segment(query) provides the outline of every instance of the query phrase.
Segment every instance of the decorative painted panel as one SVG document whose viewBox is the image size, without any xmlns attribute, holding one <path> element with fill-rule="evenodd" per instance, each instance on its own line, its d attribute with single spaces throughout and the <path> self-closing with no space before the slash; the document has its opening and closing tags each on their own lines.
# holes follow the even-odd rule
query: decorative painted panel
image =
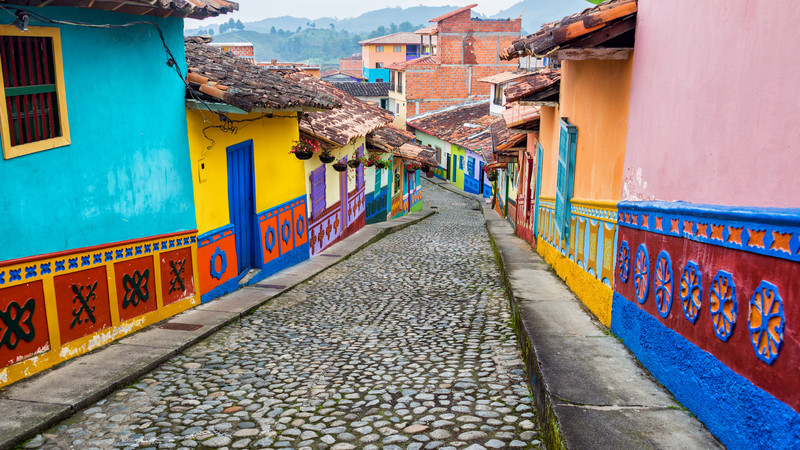
<svg viewBox="0 0 800 450">
<path fill-rule="evenodd" d="M 785 403 L 800 417 L 800 385 L 795 370 L 800 364 L 800 303 L 786 301 L 792 298 L 800 298 L 800 283 L 796 282 L 798 271 L 796 255 L 800 249 L 796 241 L 800 227 L 800 211 L 770 210 L 760 208 L 728 207 L 659 202 L 621 202 L 619 210 L 620 242 L 629 244 L 631 248 L 646 246 L 651 253 L 660 255 L 649 261 L 653 286 L 640 305 L 632 283 L 618 283 L 615 288 L 612 330 L 637 352 L 637 356 L 655 373 L 660 373 L 658 365 L 665 361 L 675 365 L 675 359 L 662 351 L 658 341 L 665 334 L 658 330 L 641 331 L 629 321 L 634 311 L 619 302 L 631 302 L 634 308 L 659 320 L 660 326 L 667 328 L 696 349 L 697 355 L 708 354 L 733 373 Z M 718 395 L 703 387 L 681 396 L 681 383 L 668 377 L 660 380 L 676 393 L 682 402 L 700 394 L 712 398 Z M 670 314 L 667 299 L 680 297 L 681 310 Z M 737 414 L 749 411 L 749 406 L 739 405 Z M 731 379 L 719 379 L 723 386 L 732 383 Z"/>
<path fill-rule="evenodd" d="M 167 305 L 191 297 L 195 296 L 195 288 L 193 262 L 192 253 L 190 248 L 183 248 L 160 254 L 160 265 L 162 285 L 161 292 L 163 305 Z"/>
<path fill-rule="evenodd" d="M 0 368 L 8 366 L 31 356 L 50 350 L 50 344 L 44 294 L 41 280 L 6 288 L 0 290 Z M 4 381 L 0 376 L 0 384 Z"/>
<path fill-rule="evenodd" d="M 347 216 L 347 225 L 349 226 L 361 218 L 362 220 L 365 213 L 365 188 L 362 182 L 361 187 L 348 195 Z"/>
<path fill-rule="evenodd" d="M 341 221 L 341 207 L 339 201 L 321 214 L 319 218 L 313 218 L 309 224 L 309 236 L 308 240 L 311 255 L 316 255 L 336 241 L 343 231 L 344 225 Z"/>
<path fill-rule="evenodd" d="M 198 267 L 200 292 L 204 295 L 238 275 L 237 270 L 238 265 L 236 251 L 234 229 L 230 224 L 203 234 L 198 237 Z"/>
<path fill-rule="evenodd" d="M 67 343 L 109 327 L 112 325 L 107 274 L 105 265 L 93 268 L 54 277 L 54 285 L 61 343 Z"/>
<path fill-rule="evenodd" d="M 95 349 L 130 333 L 198 304 L 194 262 L 195 232 L 181 232 L 170 234 L 0 262 L 0 386 L 14 382 L 76 356 Z M 176 256 L 186 259 L 181 273 L 185 289 L 176 299 L 164 294 L 171 285 L 161 262 L 171 260 Z M 154 270 L 158 260 L 159 270 Z"/>
</svg>

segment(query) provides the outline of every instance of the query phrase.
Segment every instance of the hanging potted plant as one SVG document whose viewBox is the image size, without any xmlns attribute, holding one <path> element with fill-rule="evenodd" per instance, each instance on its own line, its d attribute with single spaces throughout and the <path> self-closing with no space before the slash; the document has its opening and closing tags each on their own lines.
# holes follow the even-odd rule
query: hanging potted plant
<svg viewBox="0 0 800 450">
<path fill-rule="evenodd" d="M 420 167 L 421 171 L 426 173 L 429 172 L 430 172 L 430 167 L 428 164 L 424 163 L 422 163 Z"/>
<path fill-rule="evenodd" d="M 376 155 L 372 155 L 369 157 L 361 157 L 361 163 L 366 167 L 371 167 L 375 166 L 376 161 L 377 162 L 378 158 Z"/>
<path fill-rule="evenodd" d="M 331 165 L 337 172 L 343 172 L 347 170 L 347 163 L 337 162 Z"/>
<path fill-rule="evenodd" d="M 358 154 L 353 154 L 349 160 L 348 159 L 347 165 L 351 168 L 355 169 L 361 165 L 361 161 L 360 156 L 356 155 Z"/>
<path fill-rule="evenodd" d="M 420 169 L 421 167 L 420 163 L 419 163 L 415 161 L 408 164 L 405 166 L 406 172 L 411 173 L 413 173 Z"/>
<path fill-rule="evenodd" d="M 319 156 L 320 161 L 324 164 L 328 164 L 333 162 L 335 160 L 335 156 L 330 152 L 330 149 L 322 149 Z"/>
<path fill-rule="evenodd" d="M 303 160 L 308 160 L 316 153 L 321 149 L 318 143 L 309 139 L 305 138 L 301 138 L 293 143 L 292 147 L 289 153 L 293 153 L 298 159 Z"/>
<path fill-rule="evenodd" d="M 491 169 L 487 171 L 487 179 L 490 181 L 496 181 L 498 177 L 498 171 L 495 169 Z"/>
</svg>

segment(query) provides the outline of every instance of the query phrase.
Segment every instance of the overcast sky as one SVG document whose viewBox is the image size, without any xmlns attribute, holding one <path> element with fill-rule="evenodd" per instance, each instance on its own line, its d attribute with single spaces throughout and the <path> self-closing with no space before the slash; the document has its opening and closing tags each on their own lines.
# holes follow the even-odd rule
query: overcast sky
<svg viewBox="0 0 800 450">
<path fill-rule="evenodd" d="M 365 12 L 386 7 L 401 6 L 405 8 L 418 5 L 433 6 L 453 5 L 464 6 L 474 3 L 480 4 L 474 10 L 479 13 L 490 15 L 494 14 L 518 2 L 520 0 L 487 0 L 474 2 L 467 0 L 413 0 L 409 1 L 395 0 L 298 0 L 238 0 L 239 8 L 237 12 L 199 21 L 195 20 L 187 20 L 186 28 L 195 28 L 200 26 L 204 23 L 219 23 L 227 21 L 231 18 L 245 22 L 251 22 L 270 17 L 286 16 L 305 17 L 311 19 L 317 19 L 321 17 L 335 17 L 340 19 L 358 16 Z"/>
</svg>

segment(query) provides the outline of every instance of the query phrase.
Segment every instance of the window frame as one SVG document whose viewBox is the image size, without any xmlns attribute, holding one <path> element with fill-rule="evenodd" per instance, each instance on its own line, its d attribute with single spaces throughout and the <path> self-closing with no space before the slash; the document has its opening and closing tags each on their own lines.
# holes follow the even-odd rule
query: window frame
<svg viewBox="0 0 800 450">
<path fill-rule="evenodd" d="M 375 48 L 375 52 L 379 52 L 382 53 L 384 49 L 384 46 L 382 45 L 376 45 Z"/>
<path fill-rule="evenodd" d="M 29 31 L 23 32 L 13 25 L 0 25 L 0 36 L 32 37 L 43 37 L 52 39 L 54 81 L 56 92 L 56 97 L 61 136 L 13 146 L 11 144 L 11 134 L 8 113 L 6 106 L 5 80 L 0 69 L 0 143 L 2 147 L 4 159 L 9 159 L 69 145 L 71 144 L 68 120 L 63 68 L 63 59 L 61 45 L 60 29 L 53 27 L 29 27 Z"/>
<path fill-rule="evenodd" d="M 394 45 L 393 48 L 393 52 L 402 52 L 402 46 L 400 45 Z"/>
</svg>

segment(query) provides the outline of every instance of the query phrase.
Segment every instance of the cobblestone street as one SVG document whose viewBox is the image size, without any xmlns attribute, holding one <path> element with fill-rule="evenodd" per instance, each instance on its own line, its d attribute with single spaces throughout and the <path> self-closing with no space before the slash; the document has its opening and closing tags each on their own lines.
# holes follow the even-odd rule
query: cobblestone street
<svg viewBox="0 0 800 450">
<path fill-rule="evenodd" d="M 264 306 L 251 315 L 194 346 L 130 386 L 120 390 L 25 444 L 29 448 L 203 448 L 428 449 L 539 448 L 539 435 L 524 374 L 518 343 L 511 327 L 507 301 L 482 217 L 471 201 L 424 182 L 425 205 L 437 208 L 438 214 L 383 239 Z"/>
</svg>

